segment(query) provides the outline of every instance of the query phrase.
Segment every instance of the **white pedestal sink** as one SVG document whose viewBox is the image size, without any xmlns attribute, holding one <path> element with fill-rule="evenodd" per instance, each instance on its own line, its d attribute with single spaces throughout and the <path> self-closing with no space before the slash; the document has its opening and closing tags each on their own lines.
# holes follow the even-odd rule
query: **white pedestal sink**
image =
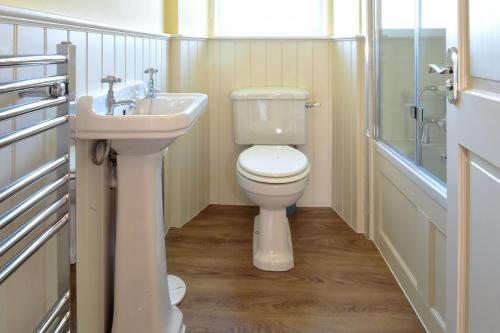
<svg viewBox="0 0 500 333">
<path fill-rule="evenodd" d="M 181 310 L 171 305 L 169 294 L 164 237 L 162 185 L 162 165 L 164 149 L 178 137 L 188 132 L 206 108 L 207 96 L 202 94 L 159 94 L 153 99 L 137 99 L 137 108 L 124 115 L 118 112 L 114 115 L 105 115 L 101 98 L 82 97 L 77 101 L 76 132 L 77 139 L 110 139 L 112 148 L 118 153 L 117 160 L 118 187 L 117 192 L 117 216 L 115 262 L 115 283 L 113 333 L 182 333 L 184 328 Z"/>
</svg>

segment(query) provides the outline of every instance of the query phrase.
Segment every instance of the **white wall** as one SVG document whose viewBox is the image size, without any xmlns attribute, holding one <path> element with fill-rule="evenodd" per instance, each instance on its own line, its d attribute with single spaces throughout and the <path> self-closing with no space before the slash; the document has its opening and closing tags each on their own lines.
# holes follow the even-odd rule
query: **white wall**
<svg viewBox="0 0 500 333">
<path fill-rule="evenodd" d="M 104 91 L 100 81 L 104 75 L 115 74 L 128 81 L 144 78 L 143 68 L 151 66 L 160 68 L 159 85 L 165 89 L 167 81 L 166 71 L 167 63 L 167 41 L 164 36 L 115 32 L 74 26 L 69 28 L 49 22 L 32 24 L 18 21 L 14 18 L 3 18 L 0 22 L 0 54 L 14 54 L 54 53 L 57 43 L 68 40 L 77 45 L 77 95 L 94 94 Z M 109 234 L 111 202 L 107 186 L 108 169 L 87 165 L 77 172 L 80 183 L 79 197 L 79 214 L 87 218 L 79 220 L 77 246 L 79 280 L 78 289 L 79 315 L 82 332 L 104 332 L 106 323 L 102 316 L 107 313 L 102 309 L 110 302 L 107 291 L 109 280 Z M 57 238 L 53 238 L 5 282 L 0 287 L 0 332 L 23 332 L 32 331 L 58 297 L 57 292 L 58 279 L 57 272 Z M 41 135 L 1 150 L 0 187 L 8 184 L 39 165 L 55 158 L 52 132 Z M 6 134 L 14 130 L 36 123 L 53 115 L 52 109 L 19 117 L 14 121 L 0 122 L 0 134 Z M 2 82 L 54 73 L 53 65 L 48 67 L 26 67 L 15 70 L 5 69 L 0 71 L 0 78 Z M 13 231 L 39 210 L 34 209 L 0 232 L 0 240 Z M 35 233 L 0 259 L 2 264 L 20 250 Z M 17 204 L 22 198 L 18 195 L 0 206 L 1 213 Z M 79 147 L 80 156 L 88 156 L 91 142 Z M 0 108 L 9 105 L 16 100 L 2 96 Z M 35 186 L 22 193 L 22 197 L 34 191 L 39 186 Z"/>
<path fill-rule="evenodd" d="M 40 11 L 59 15 L 63 15 L 69 18 L 76 18 L 121 27 L 125 27 L 144 32 L 159 33 L 163 32 L 163 25 L 164 21 L 163 12 L 163 6 L 164 0 L 144 0 L 140 1 L 108 0 L 67 0 L 63 1 L 55 0 L 1 0 L 0 5 L 13 6 L 36 11 Z"/>
<path fill-rule="evenodd" d="M 178 0 L 178 32 L 180 35 L 192 37 L 206 37 L 208 33 L 208 27 L 209 25 L 208 21 L 209 17 L 208 13 L 209 9 L 208 10 L 209 5 L 207 0 Z"/>
</svg>

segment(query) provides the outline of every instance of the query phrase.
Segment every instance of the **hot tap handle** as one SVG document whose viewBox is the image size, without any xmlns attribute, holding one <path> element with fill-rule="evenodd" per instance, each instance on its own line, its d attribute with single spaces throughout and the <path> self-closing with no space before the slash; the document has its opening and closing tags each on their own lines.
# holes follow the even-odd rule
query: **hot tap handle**
<svg viewBox="0 0 500 333">
<path fill-rule="evenodd" d="M 154 75 L 158 73 L 158 69 L 150 67 L 145 70 L 144 73 L 149 75 L 149 81 L 150 85 L 154 85 Z"/>
<path fill-rule="evenodd" d="M 150 67 L 151 68 L 147 68 L 144 72 L 146 74 L 150 74 L 148 75 L 152 76 L 157 73 L 158 73 L 158 69 Z"/>
<path fill-rule="evenodd" d="M 113 75 L 109 75 L 104 78 L 101 79 L 101 83 L 108 83 L 109 85 L 109 89 L 112 90 L 115 83 L 119 83 L 122 82 L 122 79 L 117 77 Z"/>
</svg>

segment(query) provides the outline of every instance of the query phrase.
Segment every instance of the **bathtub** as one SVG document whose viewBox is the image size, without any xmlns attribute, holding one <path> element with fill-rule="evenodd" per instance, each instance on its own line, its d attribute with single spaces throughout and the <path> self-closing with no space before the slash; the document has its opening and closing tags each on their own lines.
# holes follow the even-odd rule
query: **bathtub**
<svg viewBox="0 0 500 333">
<path fill-rule="evenodd" d="M 374 242 L 390 268 L 411 304 L 422 320 L 428 332 L 445 333 L 446 295 L 441 291 L 446 290 L 446 257 L 447 221 L 446 217 L 447 197 L 446 187 L 443 182 L 446 178 L 446 147 L 444 143 L 422 144 L 422 159 L 425 172 L 413 162 L 401 157 L 402 154 L 415 158 L 415 143 L 409 140 L 386 143 L 375 141 L 373 147 L 373 181 L 372 185 L 373 223 L 370 227 Z M 428 176 L 432 173 L 434 177 Z"/>
</svg>

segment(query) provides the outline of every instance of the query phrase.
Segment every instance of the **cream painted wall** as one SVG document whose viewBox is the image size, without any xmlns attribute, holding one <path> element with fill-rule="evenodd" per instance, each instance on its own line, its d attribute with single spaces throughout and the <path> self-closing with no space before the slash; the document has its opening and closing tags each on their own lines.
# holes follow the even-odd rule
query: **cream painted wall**
<svg viewBox="0 0 500 333">
<path fill-rule="evenodd" d="M 132 0 L 67 0 L 63 1 L 57 0 L 1 0 L 0 5 L 24 8 L 86 20 L 106 24 L 112 25 L 145 32 L 159 33 L 164 31 L 164 21 L 163 0 L 144 0 L 140 1 Z"/>
<path fill-rule="evenodd" d="M 209 33 L 209 0 L 165 0 L 165 31 L 170 34 L 175 35 L 179 35 L 191 37 L 207 37 Z"/>
<path fill-rule="evenodd" d="M 164 0 L 164 31 L 169 34 L 173 35 L 177 35 L 179 30 L 178 25 L 178 0 Z"/>
</svg>

